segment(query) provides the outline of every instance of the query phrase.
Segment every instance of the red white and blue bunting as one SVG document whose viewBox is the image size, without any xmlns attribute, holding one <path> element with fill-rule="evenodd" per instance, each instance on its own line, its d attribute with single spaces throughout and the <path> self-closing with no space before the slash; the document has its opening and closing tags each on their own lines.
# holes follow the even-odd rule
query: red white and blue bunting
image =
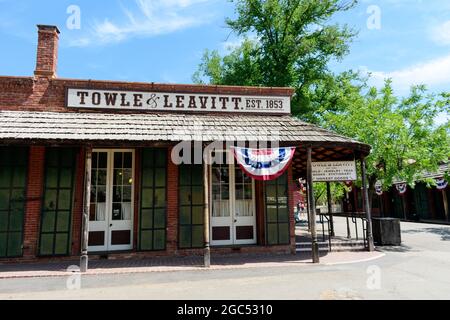
<svg viewBox="0 0 450 320">
<path fill-rule="evenodd" d="M 445 189 L 448 185 L 448 181 L 447 181 L 443 178 L 435 178 L 436 186 L 438 190 L 442 190 Z"/>
<path fill-rule="evenodd" d="M 379 196 L 381 196 L 383 194 L 383 190 L 381 182 L 377 182 L 375 185 L 375 193 Z"/>
<path fill-rule="evenodd" d="M 399 183 L 401 184 L 396 184 L 396 188 L 400 195 L 404 194 L 407 190 L 407 184 L 405 183 Z"/>
<path fill-rule="evenodd" d="M 295 147 L 264 149 L 257 149 L 232 147 L 233 152 L 237 162 L 244 172 L 255 180 L 265 181 L 277 179 L 280 176 L 287 170 L 294 156 L 295 151 Z"/>
</svg>

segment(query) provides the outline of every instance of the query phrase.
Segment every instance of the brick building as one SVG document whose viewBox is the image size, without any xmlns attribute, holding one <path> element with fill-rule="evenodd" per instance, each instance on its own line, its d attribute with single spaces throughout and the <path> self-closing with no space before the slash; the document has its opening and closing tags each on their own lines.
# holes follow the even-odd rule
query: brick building
<svg viewBox="0 0 450 320">
<path fill-rule="evenodd" d="M 295 227 L 293 215 L 294 199 L 290 195 L 298 178 L 306 178 L 310 161 L 343 160 L 363 160 L 370 150 L 369 146 L 300 121 L 290 115 L 290 99 L 294 92 L 291 88 L 275 88 L 164 84 L 65 79 L 56 77 L 59 30 L 55 27 L 39 25 L 36 68 L 33 77 L 0 76 L 0 261 L 30 260 L 81 256 L 84 245 L 90 255 L 127 255 L 140 256 L 201 254 L 210 241 L 212 253 L 243 252 L 295 252 Z M 261 132 L 270 135 L 274 131 L 280 146 L 296 146 L 296 154 L 285 174 L 275 180 L 262 182 L 249 178 L 236 164 L 178 164 L 172 159 L 181 141 L 190 141 L 204 149 L 206 142 L 223 141 L 246 142 L 261 141 Z M 214 155 L 229 156 L 229 150 L 224 146 L 223 151 L 215 151 Z"/>
</svg>

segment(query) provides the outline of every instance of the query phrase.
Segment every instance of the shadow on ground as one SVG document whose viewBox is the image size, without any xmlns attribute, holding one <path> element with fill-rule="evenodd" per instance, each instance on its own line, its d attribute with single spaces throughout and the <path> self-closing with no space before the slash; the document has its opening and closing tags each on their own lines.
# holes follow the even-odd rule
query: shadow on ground
<svg viewBox="0 0 450 320">
<path fill-rule="evenodd" d="M 188 257 L 155 257 L 151 258 L 113 259 L 91 260 L 89 263 L 89 270 L 102 269 L 132 268 L 137 271 L 141 268 L 156 267 L 162 268 L 167 267 L 203 267 L 203 256 L 190 256 Z M 211 266 L 237 266 L 246 264 L 269 263 L 312 263 L 311 257 L 311 253 L 307 252 L 294 254 L 247 254 L 211 255 Z M 62 272 L 67 271 L 70 266 L 78 266 L 79 262 L 77 259 L 72 261 L 64 261 L 58 262 L 7 264 L 0 265 L 0 277 L 2 272 L 49 271 L 57 271 Z M 328 252 L 321 252 L 320 257 L 326 256 Z"/>
<path fill-rule="evenodd" d="M 376 245 L 376 249 L 381 252 L 388 252 L 403 253 L 415 251 L 412 247 L 404 245 L 396 246 L 382 246 Z"/>
<path fill-rule="evenodd" d="M 406 230 L 402 230 L 402 233 L 406 234 L 410 234 L 427 233 L 436 235 L 440 236 L 442 241 L 450 241 L 450 228 L 438 228 L 431 227 L 427 228 L 422 228 Z"/>
</svg>

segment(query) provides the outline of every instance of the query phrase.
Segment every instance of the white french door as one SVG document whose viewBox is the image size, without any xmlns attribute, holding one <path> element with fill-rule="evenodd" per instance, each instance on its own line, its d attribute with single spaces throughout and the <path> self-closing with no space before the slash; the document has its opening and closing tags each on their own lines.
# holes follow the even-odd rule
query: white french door
<svg viewBox="0 0 450 320">
<path fill-rule="evenodd" d="M 210 216 L 211 222 L 210 232 L 211 238 L 211 245 L 231 245 L 256 244 L 256 216 L 254 190 L 254 180 L 244 174 L 240 167 L 234 164 L 234 159 L 231 153 L 224 151 L 219 151 L 225 159 L 227 156 L 229 161 L 224 164 L 214 164 L 210 166 L 211 206 L 211 212 Z"/>
<path fill-rule="evenodd" d="M 94 149 L 92 157 L 91 186 L 90 216 L 89 229 L 89 252 L 101 252 L 123 250 L 128 250 L 132 249 L 133 239 L 134 180 L 134 150 L 114 149 Z"/>
</svg>

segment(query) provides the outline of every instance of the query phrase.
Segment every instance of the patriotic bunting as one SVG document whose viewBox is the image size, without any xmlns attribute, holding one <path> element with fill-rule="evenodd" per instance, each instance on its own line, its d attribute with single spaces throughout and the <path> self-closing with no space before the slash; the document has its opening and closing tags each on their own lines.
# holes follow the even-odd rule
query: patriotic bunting
<svg viewBox="0 0 450 320">
<path fill-rule="evenodd" d="M 375 191 L 378 196 L 381 196 L 383 193 L 382 185 L 381 182 L 377 182 L 375 185 Z"/>
<path fill-rule="evenodd" d="M 407 190 L 407 184 L 405 183 L 399 183 L 401 184 L 396 184 L 396 188 L 400 195 L 404 194 Z"/>
<path fill-rule="evenodd" d="M 442 190 L 446 188 L 448 186 L 448 182 L 443 178 L 435 178 L 436 183 L 437 187 L 438 190 Z"/>
<path fill-rule="evenodd" d="M 263 181 L 272 180 L 276 179 L 284 173 L 289 166 L 293 158 L 295 151 L 295 147 L 264 149 L 257 149 L 232 147 L 233 152 L 237 162 L 243 171 L 253 179 Z"/>
</svg>

